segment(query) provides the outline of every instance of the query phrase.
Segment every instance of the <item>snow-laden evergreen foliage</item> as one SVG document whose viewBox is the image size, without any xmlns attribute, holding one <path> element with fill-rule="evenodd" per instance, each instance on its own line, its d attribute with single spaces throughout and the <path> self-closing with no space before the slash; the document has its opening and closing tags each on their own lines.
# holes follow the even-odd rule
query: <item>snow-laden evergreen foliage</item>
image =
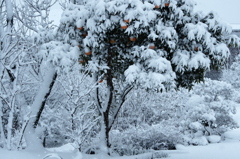
<svg viewBox="0 0 240 159">
<path fill-rule="evenodd" d="M 210 68 L 210 66 L 217 68 L 222 66 L 229 55 L 229 50 L 226 43 L 236 44 L 239 40 L 235 37 L 230 38 L 226 37 L 231 31 L 231 27 L 220 21 L 215 13 L 210 13 L 206 16 L 201 13 L 195 13 L 193 10 L 195 3 L 188 0 L 170 0 L 166 1 L 160 0 L 130 0 L 98 0 L 94 1 L 84 1 L 78 4 L 70 4 L 63 13 L 62 17 L 60 30 L 64 33 L 64 41 L 79 47 L 81 53 L 79 58 L 83 65 L 90 64 L 98 68 L 106 67 L 111 70 L 111 76 L 116 76 L 122 79 L 123 72 L 127 78 L 123 78 L 129 83 L 135 83 L 145 88 L 149 88 L 161 90 L 174 85 L 175 79 L 177 86 L 191 87 L 192 82 L 203 81 L 204 72 Z M 100 71 L 96 69 L 95 72 L 102 73 L 105 69 Z"/>
</svg>

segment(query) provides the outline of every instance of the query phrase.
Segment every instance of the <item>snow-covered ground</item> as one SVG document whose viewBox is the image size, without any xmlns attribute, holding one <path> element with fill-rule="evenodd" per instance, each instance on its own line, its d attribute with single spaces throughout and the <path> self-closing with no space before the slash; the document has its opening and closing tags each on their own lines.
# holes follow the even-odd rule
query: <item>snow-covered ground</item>
<svg viewBox="0 0 240 159">
<path fill-rule="evenodd" d="M 239 159 L 240 153 L 240 128 L 225 132 L 225 140 L 219 143 L 211 144 L 204 146 L 189 146 L 177 145 L 177 150 L 161 151 L 161 153 L 168 154 L 167 158 L 172 159 Z M 136 156 L 120 157 L 110 157 L 98 155 L 83 155 L 79 153 L 75 150 L 71 144 L 68 144 L 58 148 L 41 150 L 37 151 L 25 151 L 27 150 L 20 151 L 8 151 L 0 148 L 0 159 L 62 159 L 105 159 L 109 158 L 114 159 L 150 159 L 152 155 L 151 153 L 144 154 Z M 237 114 L 235 114 L 234 118 L 240 126 L 240 105 L 237 108 Z"/>
<path fill-rule="evenodd" d="M 239 159 L 240 154 L 239 149 L 240 151 L 240 141 L 238 140 L 227 140 L 220 143 L 212 144 L 207 145 L 209 146 L 192 146 L 186 147 L 182 146 L 178 146 L 178 150 L 174 152 L 169 152 L 170 159 Z M 238 130 L 238 133 L 240 133 L 240 130 Z"/>
<path fill-rule="evenodd" d="M 222 143 L 210 144 L 206 146 L 190 146 L 186 147 L 181 145 L 177 145 L 177 150 L 165 151 L 162 152 L 169 154 L 167 158 L 172 159 L 239 159 L 240 153 L 240 129 L 237 129 L 227 133 L 233 135 L 231 138 L 221 142 Z M 0 159 L 56 159 L 60 159 L 59 155 L 60 156 L 64 159 L 100 159 L 105 158 L 103 159 L 111 158 L 106 156 L 86 155 L 79 154 L 75 151 L 72 151 L 72 148 L 69 148 L 69 150 L 67 153 L 66 147 L 64 148 L 65 152 L 51 152 L 46 150 L 44 151 L 37 151 L 33 152 L 25 151 L 9 151 L 1 149 L 0 150 Z M 110 157 L 113 159 L 149 159 L 152 155 L 149 153 L 146 154 L 138 155 L 139 156 L 120 157 Z"/>
</svg>

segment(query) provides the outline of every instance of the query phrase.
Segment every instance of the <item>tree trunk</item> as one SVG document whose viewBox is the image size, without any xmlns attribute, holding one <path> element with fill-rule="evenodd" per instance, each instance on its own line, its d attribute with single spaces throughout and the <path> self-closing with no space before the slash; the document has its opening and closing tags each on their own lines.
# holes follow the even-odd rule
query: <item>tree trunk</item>
<svg viewBox="0 0 240 159">
<path fill-rule="evenodd" d="M 6 139 L 4 133 L 3 125 L 2 118 L 3 115 L 2 110 L 2 101 L 0 98 L 0 130 L 1 138 L 0 139 L 3 143 L 3 148 L 7 147 L 6 146 Z"/>
<path fill-rule="evenodd" d="M 12 34 L 11 36 L 13 25 L 13 8 L 11 0 L 5 0 L 6 14 L 6 28 L 2 22 L 1 21 L 0 28 L 1 48 L 0 60 L 1 64 L 0 65 L 0 79 L 2 80 L 4 69 L 3 62 L 4 64 L 4 57 L 6 53 L 6 49 L 11 45 L 12 39 Z M 2 120 L 2 99 L 0 102 L 0 125 L 1 141 L 3 141 L 3 146 L 10 150 L 12 149 L 11 144 L 12 135 L 13 125 L 13 120 L 15 108 L 15 104 L 13 99 L 13 103 L 11 103 L 11 106 L 8 119 L 7 130 L 7 141 L 5 138 L 3 125 Z M 10 82 L 14 82 L 15 78 L 12 78 L 12 74 L 10 70 L 6 69 L 7 73 L 10 73 L 9 76 L 11 80 Z M 4 20 L 2 14 L 2 7 L 1 10 L 0 8 L 1 12 L 0 18 L 2 21 Z M 4 2 L 5 1 L 2 1 L 1 8 Z M 5 36 L 6 34 L 6 38 Z"/>
<path fill-rule="evenodd" d="M 12 107 L 9 113 L 8 121 L 7 128 L 7 149 L 10 150 L 12 149 L 11 144 L 12 137 L 13 123 L 13 117 L 14 109 L 16 108 Z"/>
<path fill-rule="evenodd" d="M 36 128 L 38 124 L 43 111 L 47 100 L 51 92 L 56 80 L 57 76 L 57 72 L 55 72 L 52 78 L 52 80 L 50 84 L 48 92 L 45 94 L 44 99 L 41 104 L 40 108 L 37 114 L 36 119 L 34 123 L 34 128 Z"/>
<path fill-rule="evenodd" d="M 112 72 L 111 68 L 112 62 L 112 56 L 111 58 L 112 53 L 112 49 L 110 47 L 108 50 L 108 64 L 107 64 L 109 68 L 107 71 L 106 75 L 107 81 L 107 95 L 105 103 L 101 106 L 100 111 L 102 112 L 100 112 L 102 116 L 101 119 L 101 134 L 100 138 L 101 142 L 100 149 L 101 153 L 104 153 L 110 155 L 110 143 L 109 139 L 110 125 L 109 126 L 110 122 L 109 123 L 110 108 L 112 107 L 113 99 L 113 94 L 114 88 L 112 80 Z M 97 102 L 100 103 L 99 101 Z M 99 98 L 97 99 L 99 100 Z"/>
<path fill-rule="evenodd" d="M 102 116 L 101 119 L 101 125 L 100 140 L 100 154 L 107 155 L 109 155 L 109 148 L 110 148 L 108 144 L 109 144 L 109 131 L 107 131 L 106 123 L 105 119 L 106 120 L 104 116 Z"/>
<path fill-rule="evenodd" d="M 6 19 L 7 23 L 7 30 L 6 30 L 8 34 L 9 34 L 12 32 L 13 24 L 13 8 L 11 0 L 5 0 L 6 9 L 7 15 Z M 10 45 L 12 39 L 11 35 L 7 35 L 9 36 L 8 37 L 6 40 L 5 45 Z"/>
<path fill-rule="evenodd" d="M 37 95 L 38 96 L 36 96 L 31 108 L 31 116 L 29 119 L 28 125 L 26 127 L 24 134 L 27 144 L 27 149 L 39 149 L 43 148 L 43 146 L 40 139 L 36 136 L 34 127 L 36 120 L 37 122 L 38 114 L 40 113 L 42 105 L 46 102 L 46 95 L 49 94 L 50 94 L 51 88 L 51 84 L 52 86 L 56 77 L 56 72 L 54 68 L 50 63 L 48 69 L 48 70 L 45 76 L 45 80 L 43 82 Z"/>
<path fill-rule="evenodd" d="M 107 100 L 105 101 L 107 101 L 101 110 L 101 125 L 100 142 L 100 150 L 102 154 L 110 155 L 110 151 L 109 151 L 111 144 L 110 146 L 109 138 L 109 134 L 110 130 L 109 125 L 109 113 L 112 102 L 111 101 L 112 97 L 111 93 L 112 94 L 111 90 L 108 86 L 107 90 L 108 88 L 108 93 L 106 94 L 108 94 L 106 98 Z"/>
</svg>

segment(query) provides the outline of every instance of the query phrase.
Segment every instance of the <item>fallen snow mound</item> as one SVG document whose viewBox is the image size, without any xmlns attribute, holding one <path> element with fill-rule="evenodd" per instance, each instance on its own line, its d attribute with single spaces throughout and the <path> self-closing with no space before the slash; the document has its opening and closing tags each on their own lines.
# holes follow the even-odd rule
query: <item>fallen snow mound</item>
<svg viewBox="0 0 240 159">
<path fill-rule="evenodd" d="M 48 151 L 53 152 L 73 152 L 77 149 L 73 146 L 75 145 L 71 143 L 67 143 L 69 144 L 66 144 L 62 146 L 54 148 L 47 148 Z"/>
<path fill-rule="evenodd" d="M 207 136 L 207 139 L 209 143 L 219 143 L 221 141 L 221 137 L 217 135 L 210 135 L 212 136 Z"/>
<path fill-rule="evenodd" d="M 61 159 L 63 158 L 58 155 L 59 154 L 52 153 L 51 154 L 47 154 L 43 159 Z"/>
</svg>

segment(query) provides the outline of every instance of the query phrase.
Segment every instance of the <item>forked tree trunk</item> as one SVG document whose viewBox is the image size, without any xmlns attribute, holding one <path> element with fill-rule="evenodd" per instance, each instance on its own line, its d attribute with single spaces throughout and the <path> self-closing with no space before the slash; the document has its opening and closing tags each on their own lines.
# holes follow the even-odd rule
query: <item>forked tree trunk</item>
<svg viewBox="0 0 240 159">
<path fill-rule="evenodd" d="M 124 90 L 121 98 L 119 102 L 120 103 L 115 103 L 115 110 L 112 112 L 110 112 L 110 108 L 112 107 L 113 101 L 113 89 L 110 88 L 108 84 L 107 83 L 108 87 L 108 94 L 106 98 L 108 102 L 105 103 L 105 106 L 102 107 L 102 109 L 100 109 L 101 117 L 101 123 L 100 142 L 100 151 L 103 153 L 110 155 L 110 150 L 111 146 L 110 141 L 109 134 L 112 127 L 117 118 L 117 116 L 126 99 L 126 97 L 133 87 L 131 86 L 130 86 Z"/>
<path fill-rule="evenodd" d="M 110 149 L 111 145 L 109 139 L 109 134 L 112 127 L 116 119 L 119 112 L 119 111 L 124 103 L 127 95 L 131 90 L 134 87 L 130 86 L 129 87 L 129 88 L 124 89 L 120 98 L 119 99 L 118 103 L 117 104 L 114 98 L 114 85 L 112 80 L 113 76 L 113 73 L 111 69 L 112 68 L 112 50 L 110 47 L 108 50 L 108 57 L 107 62 L 108 60 L 108 66 L 110 69 L 108 69 L 106 74 L 107 88 L 107 94 L 106 98 L 105 103 L 102 104 L 101 100 L 100 102 L 99 91 L 97 87 L 96 90 L 96 97 L 97 105 L 98 105 L 101 116 L 101 125 L 100 144 L 100 151 L 103 153 L 110 155 Z M 114 102 L 115 103 L 115 107 L 112 113 L 110 110 L 111 109 L 112 112 L 113 107 L 112 107 Z M 96 80 L 97 81 L 98 81 L 97 77 Z"/>
<path fill-rule="evenodd" d="M 110 150 L 109 133 L 110 130 L 109 125 L 109 113 L 111 105 L 111 101 L 110 103 L 111 97 L 111 93 L 109 88 L 108 86 L 108 91 L 106 99 L 107 102 L 102 105 L 101 106 L 100 110 L 101 116 L 100 120 L 101 124 L 100 139 L 100 152 L 101 154 L 110 155 L 109 148 Z"/>
</svg>

